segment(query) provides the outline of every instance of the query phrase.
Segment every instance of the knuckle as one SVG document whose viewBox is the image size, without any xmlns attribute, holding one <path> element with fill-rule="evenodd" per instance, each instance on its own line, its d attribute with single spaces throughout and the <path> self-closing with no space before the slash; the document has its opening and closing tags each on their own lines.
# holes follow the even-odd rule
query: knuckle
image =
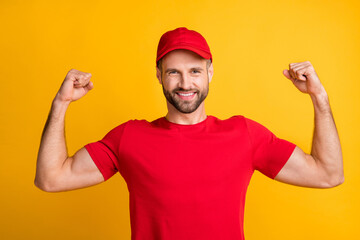
<svg viewBox="0 0 360 240">
<path fill-rule="evenodd" d="M 83 74 L 80 78 L 81 85 L 82 84 L 84 84 L 88 82 L 89 80 L 89 78 L 84 75 Z"/>
<path fill-rule="evenodd" d="M 75 76 L 77 74 L 77 70 L 75 69 L 71 69 L 68 73 L 67 75 L 70 76 Z"/>
</svg>

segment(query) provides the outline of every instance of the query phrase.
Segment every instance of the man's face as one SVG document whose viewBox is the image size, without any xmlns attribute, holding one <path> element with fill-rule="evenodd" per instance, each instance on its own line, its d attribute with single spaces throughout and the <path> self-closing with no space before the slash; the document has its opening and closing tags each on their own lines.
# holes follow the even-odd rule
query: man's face
<svg viewBox="0 0 360 240">
<path fill-rule="evenodd" d="M 168 102 L 180 112 L 183 113 L 192 113 L 201 105 L 207 96 L 209 89 L 209 83 L 211 80 L 213 70 L 211 65 L 208 69 L 207 64 L 207 60 L 192 52 L 187 50 L 174 50 L 165 55 L 162 60 L 162 72 L 157 68 L 157 76 L 162 86 L 164 94 Z"/>
</svg>

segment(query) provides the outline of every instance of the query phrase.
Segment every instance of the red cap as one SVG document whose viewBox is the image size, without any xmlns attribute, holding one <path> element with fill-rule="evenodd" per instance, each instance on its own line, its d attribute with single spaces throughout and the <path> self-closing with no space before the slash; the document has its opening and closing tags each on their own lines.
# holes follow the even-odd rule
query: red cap
<svg viewBox="0 0 360 240">
<path fill-rule="evenodd" d="M 202 57 L 206 59 L 211 59 L 212 62 L 212 56 L 208 45 L 204 37 L 199 33 L 193 30 L 189 30 L 185 27 L 181 27 L 164 33 L 160 39 L 158 46 L 157 53 L 156 63 L 164 56 L 171 51 L 178 49 L 184 49 L 192 51 L 196 53 Z"/>
</svg>

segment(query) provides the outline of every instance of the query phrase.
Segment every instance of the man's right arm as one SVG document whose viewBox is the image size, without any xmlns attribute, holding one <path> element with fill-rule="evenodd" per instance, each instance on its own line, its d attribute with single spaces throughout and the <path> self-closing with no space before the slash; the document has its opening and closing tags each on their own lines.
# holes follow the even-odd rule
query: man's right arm
<svg viewBox="0 0 360 240">
<path fill-rule="evenodd" d="M 68 73 L 59 91 L 53 101 L 49 115 L 43 131 L 37 161 L 35 181 L 34 182 L 37 187 L 48 192 L 56 192 L 65 191 L 87 187 L 103 182 L 104 178 L 93 161 L 85 148 L 81 148 L 71 157 L 68 156 L 65 138 L 64 127 L 65 113 L 70 103 L 79 99 L 85 95 L 89 91 L 94 87 L 90 79 L 92 74 L 82 72 L 72 69 Z"/>
</svg>

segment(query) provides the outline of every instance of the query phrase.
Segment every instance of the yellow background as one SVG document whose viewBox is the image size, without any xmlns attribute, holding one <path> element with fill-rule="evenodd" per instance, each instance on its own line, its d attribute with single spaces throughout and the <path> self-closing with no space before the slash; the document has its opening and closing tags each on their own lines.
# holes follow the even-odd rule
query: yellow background
<svg viewBox="0 0 360 240">
<path fill-rule="evenodd" d="M 157 43 L 164 32 L 182 26 L 199 31 L 208 40 L 214 59 L 214 76 L 206 103 L 206 113 L 224 119 L 240 113 L 266 126 L 278 136 L 295 143 L 306 152 L 310 151 L 313 127 L 313 110 L 310 97 L 298 91 L 281 73 L 290 63 L 309 60 L 313 65 L 328 93 L 343 148 L 345 183 L 333 189 L 316 189 L 296 187 L 272 180 L 257 172 L 253 175 L 247 194 L 244 231 L 246 239 L 294 240 L 301 239 L 355 239 L 359 238 L 360 193 L 359 175 L 360 96 L 359 70 L 360 58 L 360 1 L 312 1 L 308 0 L 266 1 L 79 1 L 4 1 L 0 2 L 0 53 L 0 106 L 1 150 L 0 173 L 0 239 L 130 239 L 130 229 L 127 187 L 119 173 L 103 184 L 75 191 L 60 193 L 46 193 L 36 188 L 33 183 L 38 149 L 41 135 L 52 101 L 68 70 L 72 68 L 93 73 L 94 89 L 82 99 L 70 105 L 66 118 L 66 137 L 70 156 L 87 143 L 101 139 L 110 129 L 129 119 L 142 119 L 153 120 L 166 114 L 166 106 L 161 87 L 155 76 L 155 59 Z"/>
</svg>

